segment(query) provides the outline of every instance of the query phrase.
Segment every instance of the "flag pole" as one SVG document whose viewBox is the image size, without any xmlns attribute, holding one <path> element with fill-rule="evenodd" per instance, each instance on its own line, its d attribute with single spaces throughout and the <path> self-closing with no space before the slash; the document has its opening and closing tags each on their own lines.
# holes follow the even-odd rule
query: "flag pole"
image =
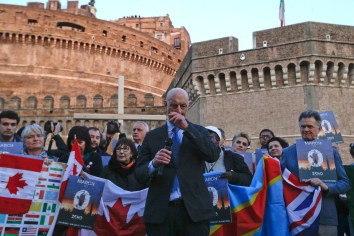
<svg viewBox="0 0 354 236">
<path fill-rule="evenodd" d="M 280 23 L 280 27 L 284 27 L 285 25 L 285 5 L 284 0 L 280 0 L 279 11 L 279 17 Z"/>
</svg>

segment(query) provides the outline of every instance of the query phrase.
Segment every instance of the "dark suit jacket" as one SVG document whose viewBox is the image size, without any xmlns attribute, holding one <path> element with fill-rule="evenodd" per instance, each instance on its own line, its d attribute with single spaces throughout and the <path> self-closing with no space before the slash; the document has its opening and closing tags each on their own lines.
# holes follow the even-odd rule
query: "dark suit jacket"
<svg viewBox="0 0 354 236">
<path fill-rule="evenodd" d="M 164 142 L 168 137 L 168 132 L 166 124 L 147 133 L 142 145 L 137 162 L 136 175 L 139 183 L 149 183 L 149 189 L 143 218 L 146 223 L 161 223 L 166 219 L 170 195 L 172 188 L 174 177 L 177 174 L 179 181 L 181 194 L 186 208 L 191 219 L 195 222 L 207 220 L 214 215 L 211 198 L 206 186 L 203 175 L 205 167 L 205 161 L 210 162 L 215 162 L 218 158 L 219 149 L 212 143 L 207 130 L 203 127 L 189 122 L 189 127 L 184 133 L 182 142 L 180 147 L 178 159 L 176 163 L 172 162 L 164 167 L 163 175 L 159 176 L 155 171 L 153 175 L 149 175 L 148 165 L 158 151 L 164 147 Z"/>
<path fill-rule="evenodd" d="M 242 156 L 236 153 L 229 151 L 224 151 L 224 163 L 226 171 L 231 171 L 232 175 L 231 181 L 229 183 L 234 185 L 249 186 L 252 180 L 252 175 L 247 166 Z"/>
</svg>

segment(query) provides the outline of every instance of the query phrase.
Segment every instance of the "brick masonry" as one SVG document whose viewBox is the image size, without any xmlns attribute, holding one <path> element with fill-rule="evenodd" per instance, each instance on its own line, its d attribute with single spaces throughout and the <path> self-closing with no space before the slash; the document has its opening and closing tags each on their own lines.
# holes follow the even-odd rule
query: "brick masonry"
<svg viewBox="0 0 354 236">
<path fill-rule="evenodd" d="M 36 122 L 40 124 L 51 118 L 63 124 L 65 133 L 74 125 L 78 124 L 92 126 L 96 126 L 102 130 L 106 121 L 102 120 L 73 120 L 74 113 L 104 113 L 117 114 L 118 86 L 117 76 L 123 75 L 125 79 L 124 101 L 126 113 L 137 114 L 165 114 L 162 97 L 181 63 L 190 45 L 189 32 L 184 28 L 174 28 L 169 16 L 141 18 L 136 17 L 121 19 L 114 21 L 103 21 L 95 17 L 95 7 L 87 5 L 78 6 L 78 1 L 68 2 L 68 9 L 62 9 L 59 0 L 49 0 L 47 4 L 32 2 L 25 6 L 8 5 L 0 4 L 0 109 L 15 109 L 22 118 L 21 125 Z M 150 121 L 151 128 L 155 127 L 161 122 L 155 121 Z M 126 129 L 130 129 L 131 121 L 125 121 Z M 157 34 L 161 34 L 161 40 L 156 38 Z M 174 41 L 179 36 L 179 45 Z M 153 24 L 154 28 L 148 29 Z M 139 28 L 135 27 L 139 22 Z"/>
<path fill-rule="evenodd" d="M 239 51 L 236 44 L 230 45 L 238 39 L 229 41 L 223 38 L 193 44 L 176 75 L 170 87 L 182 87 L 188 91 L 190 98 L 190 110 L 189 117 L 192 121 L 205 125 L 215 125 L 225 130 L 229 145 L 234 134 L 241 131 L 248 133 L 252 137 L 251 150 L 259 147 L 258 134 L 261 129 L 268 128 L 274 131 L 276 135 L 286 138 L 291 144 L 300 137 L 297 119 L 300 113 L 307 109 L 314 109 L 320 111 L 332 110 L 335 115 L 345 142 L 339 146 L 344 162 L 348 163 L 353 162 L 348 151 L 349 143 L 354 142 L 354 60 L 353 56 L 354 46 L 354 27 L 307 22 L 301 24 L 261 31 L 254 33 L 255 49 Z M 233 50 L 224 50 L 226 47 Z"/>
</svg>

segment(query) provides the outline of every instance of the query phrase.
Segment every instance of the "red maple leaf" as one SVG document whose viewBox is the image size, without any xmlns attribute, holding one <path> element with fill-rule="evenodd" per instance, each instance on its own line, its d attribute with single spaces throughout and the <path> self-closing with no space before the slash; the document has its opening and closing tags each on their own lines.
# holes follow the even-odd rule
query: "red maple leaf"
<svg viewBox="0 0 354 236">
<path fill-rule="evenodd" d="M 78 173 L 77 169 L 77 165 L 75 164 L 74 163 L 73 174 L 73 175 L 77 175 Z"/>
<path fill-rule="evenodd" d="M 94 228 L 95 233 L 100 236 L 103 235 L 113 235 L 128 236 L 132 235 L 137 236 L 145 236 L 146 232 L 145 225 L 141 217 L 135 214 L 128 224 L 126 220 L 130 205 L 124 207 L 121 199 L 118 199 L 112 208 L 108 206 L 110 217 L 110 222 L 107 222 L 104 215 L 97 215 L 95 223 Z"/>
<path fill-rule="evenodd" d="M 9 177 L 9 180 L 6 186 L 7 190 L 8 189 L 11 194 L 17 194 L 19 188 L 23 188 L 28 185 L 25 180 L 21 180 L 23 176 L 23 173 L 17 173 L 13 176 Z"/>
</svg>

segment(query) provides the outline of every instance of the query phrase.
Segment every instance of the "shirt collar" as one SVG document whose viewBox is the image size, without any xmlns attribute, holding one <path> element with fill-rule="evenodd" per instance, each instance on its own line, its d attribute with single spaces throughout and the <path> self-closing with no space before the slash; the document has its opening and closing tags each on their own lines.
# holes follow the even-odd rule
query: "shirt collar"
<svg viewBox="0 0 354 236">
<path fill-rule="evenodd" d="M 168 133 L 172 133 L 172 129 L 175 127 L 168 119 L 167 122 Z"/>
</svg>

